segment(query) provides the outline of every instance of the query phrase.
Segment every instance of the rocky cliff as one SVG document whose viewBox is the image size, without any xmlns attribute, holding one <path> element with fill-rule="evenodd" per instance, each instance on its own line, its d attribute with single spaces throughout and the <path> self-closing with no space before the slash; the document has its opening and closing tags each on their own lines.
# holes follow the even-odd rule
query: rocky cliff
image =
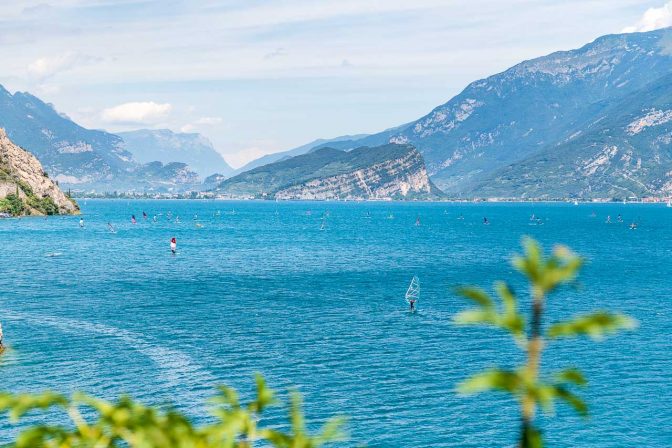
<svg viewBox="0 0 672 448">
<path fill-rule="evenodd" d="M 329 148 L 322 148 L 307 154 L 259 167 L 222 182 L 215 191 L 232 196 L 262 197 L 279 199 L 314 200 L 420 199 L 424 200 L 441 198 L 442 194 L 429 179 L 423 158 L 415 148 L 409 145 L 390 144 L 372 148 L 364 147 L 347 152 Z"/>
<path fill-rule="evenodd" d="M 50 179 L 35 156 L 16 145 L 9 139 L 4 129 L 0 128 L 0 212 L 15 215 L 73 214 L 78 213 L 79 209 L 75 202 L 66 196 L 54 181 Z"/>
</svg>

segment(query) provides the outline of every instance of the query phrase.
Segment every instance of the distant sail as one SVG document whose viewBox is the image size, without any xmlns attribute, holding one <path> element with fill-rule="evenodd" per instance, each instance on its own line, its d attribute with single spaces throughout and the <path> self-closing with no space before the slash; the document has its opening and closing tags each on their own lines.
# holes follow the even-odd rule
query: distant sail
<svg viewBox="0 0 672 448">
<path fill-rule="evenodd" d="M 420 291 L 419 278 L 414 275 L 405 295 L 405 298 L 407 302 L 415 301 L 419 301 Z"/>
</svg>

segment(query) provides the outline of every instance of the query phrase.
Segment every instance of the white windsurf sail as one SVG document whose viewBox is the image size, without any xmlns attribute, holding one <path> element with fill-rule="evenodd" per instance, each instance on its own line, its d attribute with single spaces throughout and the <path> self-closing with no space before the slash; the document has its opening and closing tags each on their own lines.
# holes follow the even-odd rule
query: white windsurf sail
<svg viewBox="0 0 672 448">
<path fill-rule="evenodd" d="M 417 301 L 419 300 L 420 292 L 419 278 L 414 275 L 405 295 L 406 302 Z"/>
</svg>

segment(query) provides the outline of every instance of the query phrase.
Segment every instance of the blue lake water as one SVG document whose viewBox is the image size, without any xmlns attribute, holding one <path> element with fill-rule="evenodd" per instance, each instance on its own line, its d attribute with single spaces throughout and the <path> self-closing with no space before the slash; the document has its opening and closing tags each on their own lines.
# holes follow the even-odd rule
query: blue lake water
<svg viewBox="0 0 672 448">
<path fill-rule="evenodd" d="M 147 403 L 173 403 L 200 420 L 207 419 L 202 406 L 216 384 L 229 384 L 250 396 L 253 372 L 263 372 L 271 386 L 284 392 L 292 385 L 303 393 L 308 418 L 316 426 L 332 415 L 346 414 L 352 443 L 378 447 L 512 447 L 518 431 L 517 405 L 504 395 L 456 396 L 454 386 L 472 373 L 494 365 L 515 366 L 523 356 L 504 334 L 490 329 L 454 327 L 450 317 L 469 305 L 452 292 L 460 284 L 490 285 L 494 280 L 507 279 L 524 292 L 520 276 L 507 264 L 511 252 L 518 250 L 521 235 L 532 235 L 546 244 L 561 241 L 588 258 L 579 287 L 550 297 L 548 321 L 599 308 L 618 309 L 640 320 L 640 329 L 596 343 L 578 339 L 550 344 L 542 360 L 547 370 L 568 365 L 581 366 L 590 381 L 585 392 L 592 418 L 582 420 L 560 404 L 554 417 L 539 419 L 551 447 L 672 447 L 672 263 L 672 210 L 661 205 L 459 204 L 395 203 L 313 203 L 81 200 L 85 228 L 80 230 L 77 216 L 0 220 L 0 239 L 3 249 L 0 283 L 0 317 L 10 349 L 1 359 L 2 388 L 14 391 L 81 390 L 111 399 L 126 392 Z M 422 290 L 418 314 L 408 314 L 403 296 L 413 275 L 419 275 Z M 264 423 L 280 424 L 284 418 L 281 409 L 270 412 Z M 529 226 L 532 212 L 544 219 L 545 225 Z M 171 256 L 169 240 L 176 236 L 179 254 Z M 604 224 L 607 214 L 615 221 L 620 212 L 625 223 Z M 181 223 L 168 222 L 167 212 L 180 216 Z M 325 230 L 320 230 L 323 212 L 328 211 Z M 118 227 L 115 234 L 108 232 L 107 221 Z M 629 230 L 627 224 L 636 219 L 639 229 Z M 139 219 L 136 225 L 130 224 L 131 213 Z M 143 209 L 151 219 L 142 220 Z M 482 225 L 484 215 L 492 224 Z"/>
</svg>

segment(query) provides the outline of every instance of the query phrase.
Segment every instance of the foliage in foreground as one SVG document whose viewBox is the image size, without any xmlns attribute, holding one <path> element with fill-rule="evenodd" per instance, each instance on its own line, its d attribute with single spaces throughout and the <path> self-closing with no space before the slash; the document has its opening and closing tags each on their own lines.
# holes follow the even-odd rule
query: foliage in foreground
<svg viewBox="0 0 672 448">
<path fill-rule="evenodd" d="M 510 333 L 516 343 L 526 353 L 526 363 L 515 370 L 495 369 L 476 374 L 458 386 L 458 392 L 470 394 L 493 390 L 505 392 L 515 397 L 520 404 L 521 414 L 520 448 L 543 448 L 541 431 L 533 425 L 537 407 L 549 413 L 553 411 L 554 401 L 560 401 L 566 403 L 582 416 L 588 416 L 588 408 L 582 399 L 574 393 L 573 387 L 586 385 L 586 380 L 580 370 L 571 367 L 551 375 L 541 375 L 541 355 L 547 342 L 569 337 L 587 336 L 596 340 L 621 329 L 630 329 L 636 327 L 636 322 L 625 315 L 603 311 L 598 311 L 566 321 L 553 324 L 544 331 L 542 319 L 547 296 L 561 286 L 571 283 L 576 277 L 583 263 L 582 259 L 563 246 L 556 246 L 550 256 L 546 256 L 537 242 L 531 239 L 523 239 L 524 254 L 514 257 L 512 263 L 514 268 L 525 276 L 528 282 L 532 308 L 529 323 L 518 310 L 518 300 L 511 287 L 503 282 L 495 283 L 495 290 L 500 300 L 501 305 L 482 289 L 471 287 L 461 288 L 458 293 L 476 303 L 476 308 L 462 312 L 454 318 L 458 324 L 479 324 L 497 327 Z"/>
<path fill-rule="evenodd" d="M 29 394 L 0 393 L 0 411 L 9 413 L 10 420 L 16 422 L 28 412 L 53 408 L 64 410 L 72 422 L 71 426 L 43 424 L 22 430 L 11 446 L 19 448 L 38 447 L 78 448 L 93 447 L 97 448 L 120 447 L 146 448 L 161 447 L 207 448 L 244 448 L 253 446 L 258 441 L 261 445 L 283 448 L 317 448 L 327 443 L 345 439 L 341 431 L 343 420 L 337 418 L 330 420 L 317 435 L 310 435 L 306 428 L 299 393 L 292 393 L 289 405 L 289 432 L 259 426 L 260 416 L 267 407 L 278 404 L 274 392 L 267 387 L 262 377 L 258 376 L 256 380 L 256 398 L 245 406 L 240 403 L 236 392 L 232 388 L 220 387 L 219 392 L 211 401 L 214 422 L 201 426 L 194 426 L 186 416 L 175 410 L 161 411 L 138 403 L 125 396 L 114 402 L 109 402 L 78 393 L 69 398 L 55 393 Z M 95 418 L 85 418 L 91 411 L 95 414 Z"/>
</svg>

